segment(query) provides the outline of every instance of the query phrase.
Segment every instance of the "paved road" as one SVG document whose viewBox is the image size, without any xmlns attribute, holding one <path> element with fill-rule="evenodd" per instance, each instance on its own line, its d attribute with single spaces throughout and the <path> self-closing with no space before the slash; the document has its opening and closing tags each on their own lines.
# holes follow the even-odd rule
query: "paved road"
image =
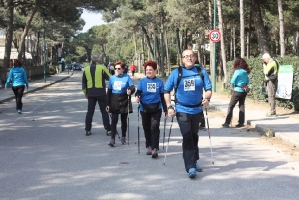
<svg viewBox="0 0 299 200">
<path fill-rule="evenodd" d="M 183 165 L 181 146 L 182 139 L 176 122 L 173 123 L 172 133 L 165 167 L 163 163 L 165 151 L 162 147 L 162 138 L 158 160 L 145 155 L 143 131 L 141 129 L 141 154 L 137 153 L 137 106 L 134 102 L 134 113 L 130 115 L 130 145 L 121 145 L 117 138 L 117 147 L 112 148 L 107 145 L 110 139 L 105 134 L 102 124 L 99 110 L 95 113 L 93 127 L 93 136 L 85 137 L 84 125 L 87 103 L 81 90 L 81 73 L 75 73 L 71 78 L 30 94 L 24 97 L 24 112 L 21 116 L 14 111 L 15 101 L 6 102 L 0 119 L 0 199 L 127 199 L 145 200 L 150 199 L 277 199 L 298 199 L 299 177 L 299 162 L 284 154 L 274 147 L 260 145 L 257 141 L 261 136 L 256 132 L 246 131 L 246 129 L 219 129 L 219 122 L 224 120 L 211 112 L 209 120 L 212 138 L 213 153 L 215 165 L 212 165 L 209 142 L 206 132 L 200 132 L 200 159 L 199 163 L 203 170 L 194 181 L 189 179 Z M 170 119 L 166 126 L 166 135 L 169 131 Z M 163 127 L 160 134 L 163 135 Z"/>
</svg>

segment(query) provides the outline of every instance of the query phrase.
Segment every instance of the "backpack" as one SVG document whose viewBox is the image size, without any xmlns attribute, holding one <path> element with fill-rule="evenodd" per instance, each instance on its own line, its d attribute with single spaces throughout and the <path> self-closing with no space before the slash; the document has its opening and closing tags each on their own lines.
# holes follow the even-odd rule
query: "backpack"
<svg viewBox="0 0 299 200">
<path fill-rule="evenodd" d="M 178 76 L 177 83 L 174 89 L 175 89 L 174 98 L 174 102 L 179 104 L 183 106 L 192 108 L 200 106 L 203 103 L 199 102 L 201 103 L 194 105 L 184 105 L 183 103 L 179 102 L 176 96 L 177 89 L 179 84 L 180 84 L 180 82 L 183 77 L 182 70 L 182 66 L 179 66 L 178 69 Z M 186 76 L 184 76 L 184 78 L 193 76 L 197 76 L 199 75 L 204 83 L 204 76 L 201 70 L 201 66 L 194 66 L 197 68 L 198 74 L 194 74 Z"/>
</svg>

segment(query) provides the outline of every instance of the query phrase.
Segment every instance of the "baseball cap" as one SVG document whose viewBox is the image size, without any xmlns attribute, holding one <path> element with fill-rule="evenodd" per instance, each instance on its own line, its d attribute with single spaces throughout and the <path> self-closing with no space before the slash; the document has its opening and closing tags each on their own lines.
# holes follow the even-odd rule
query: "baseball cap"
<svg viewBox="0 0 299 200">
<path fill-rule="evenodd" d="M 268 53 L 264 53 L 266 54 L 263 54 L 262 59 L 264 59 L 271 58 L 271 57 Z"/>
</svg>

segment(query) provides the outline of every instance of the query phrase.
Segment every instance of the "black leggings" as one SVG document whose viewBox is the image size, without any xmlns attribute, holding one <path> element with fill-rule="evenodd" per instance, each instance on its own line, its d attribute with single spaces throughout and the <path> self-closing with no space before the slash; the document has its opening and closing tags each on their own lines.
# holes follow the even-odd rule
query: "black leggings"
<svg viewBox="0 0 299 200">
<path fill-rule="evenodd" d="M 159 150 L 159 146 L 160 130 L 159 128 L 160 124 L 160 120 L 162 112 L 162 111 L 160 108 L 157 112 L 153 113 L 140 112 L 142 117 L 142 123 L 146 140 L 146 148 L 150 147 L 153 149 L 155 148 Z"/>
<path fill-rule="evenodd" d="M 22 99 L 25 87 L 24 85 L 22 86 L 18 86 L 12 87 L 13 92 L 14 92 L 16 103 L 16 110 L 20 110 L 18 109 L 22 110 L 23 102 L 22 104 Z"/>
<path fill-rule="evenodd" d="M 112 113 L 111 131 L 111 138 L 115 138 L 115 137 L 117 130 L 118 116 L 120 115 L 117 113 Z M 119 114 L 121 115 L 121 123 L 122 137 L 126 137 L 127 125 L 127 119 L 128 113 Z"/>
</svg>

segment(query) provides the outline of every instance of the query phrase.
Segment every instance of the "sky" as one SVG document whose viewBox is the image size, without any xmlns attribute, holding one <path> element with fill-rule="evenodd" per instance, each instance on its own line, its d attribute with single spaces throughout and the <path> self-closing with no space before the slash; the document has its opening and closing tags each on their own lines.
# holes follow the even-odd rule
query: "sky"
<svg viewBox="0 0 299 200">
<path fill-rule="evenodd" d="M 84 10 L 81 16 L 85 21 L 86 23 L 84 27 L 83 28 L 82 32 L 86 32 L 88 30 L 93 26 L 97 25 L 106 24 L 102 19 L 102 15 L 99 13 L 92 13 L 85 10 Z"/>
</svg>

